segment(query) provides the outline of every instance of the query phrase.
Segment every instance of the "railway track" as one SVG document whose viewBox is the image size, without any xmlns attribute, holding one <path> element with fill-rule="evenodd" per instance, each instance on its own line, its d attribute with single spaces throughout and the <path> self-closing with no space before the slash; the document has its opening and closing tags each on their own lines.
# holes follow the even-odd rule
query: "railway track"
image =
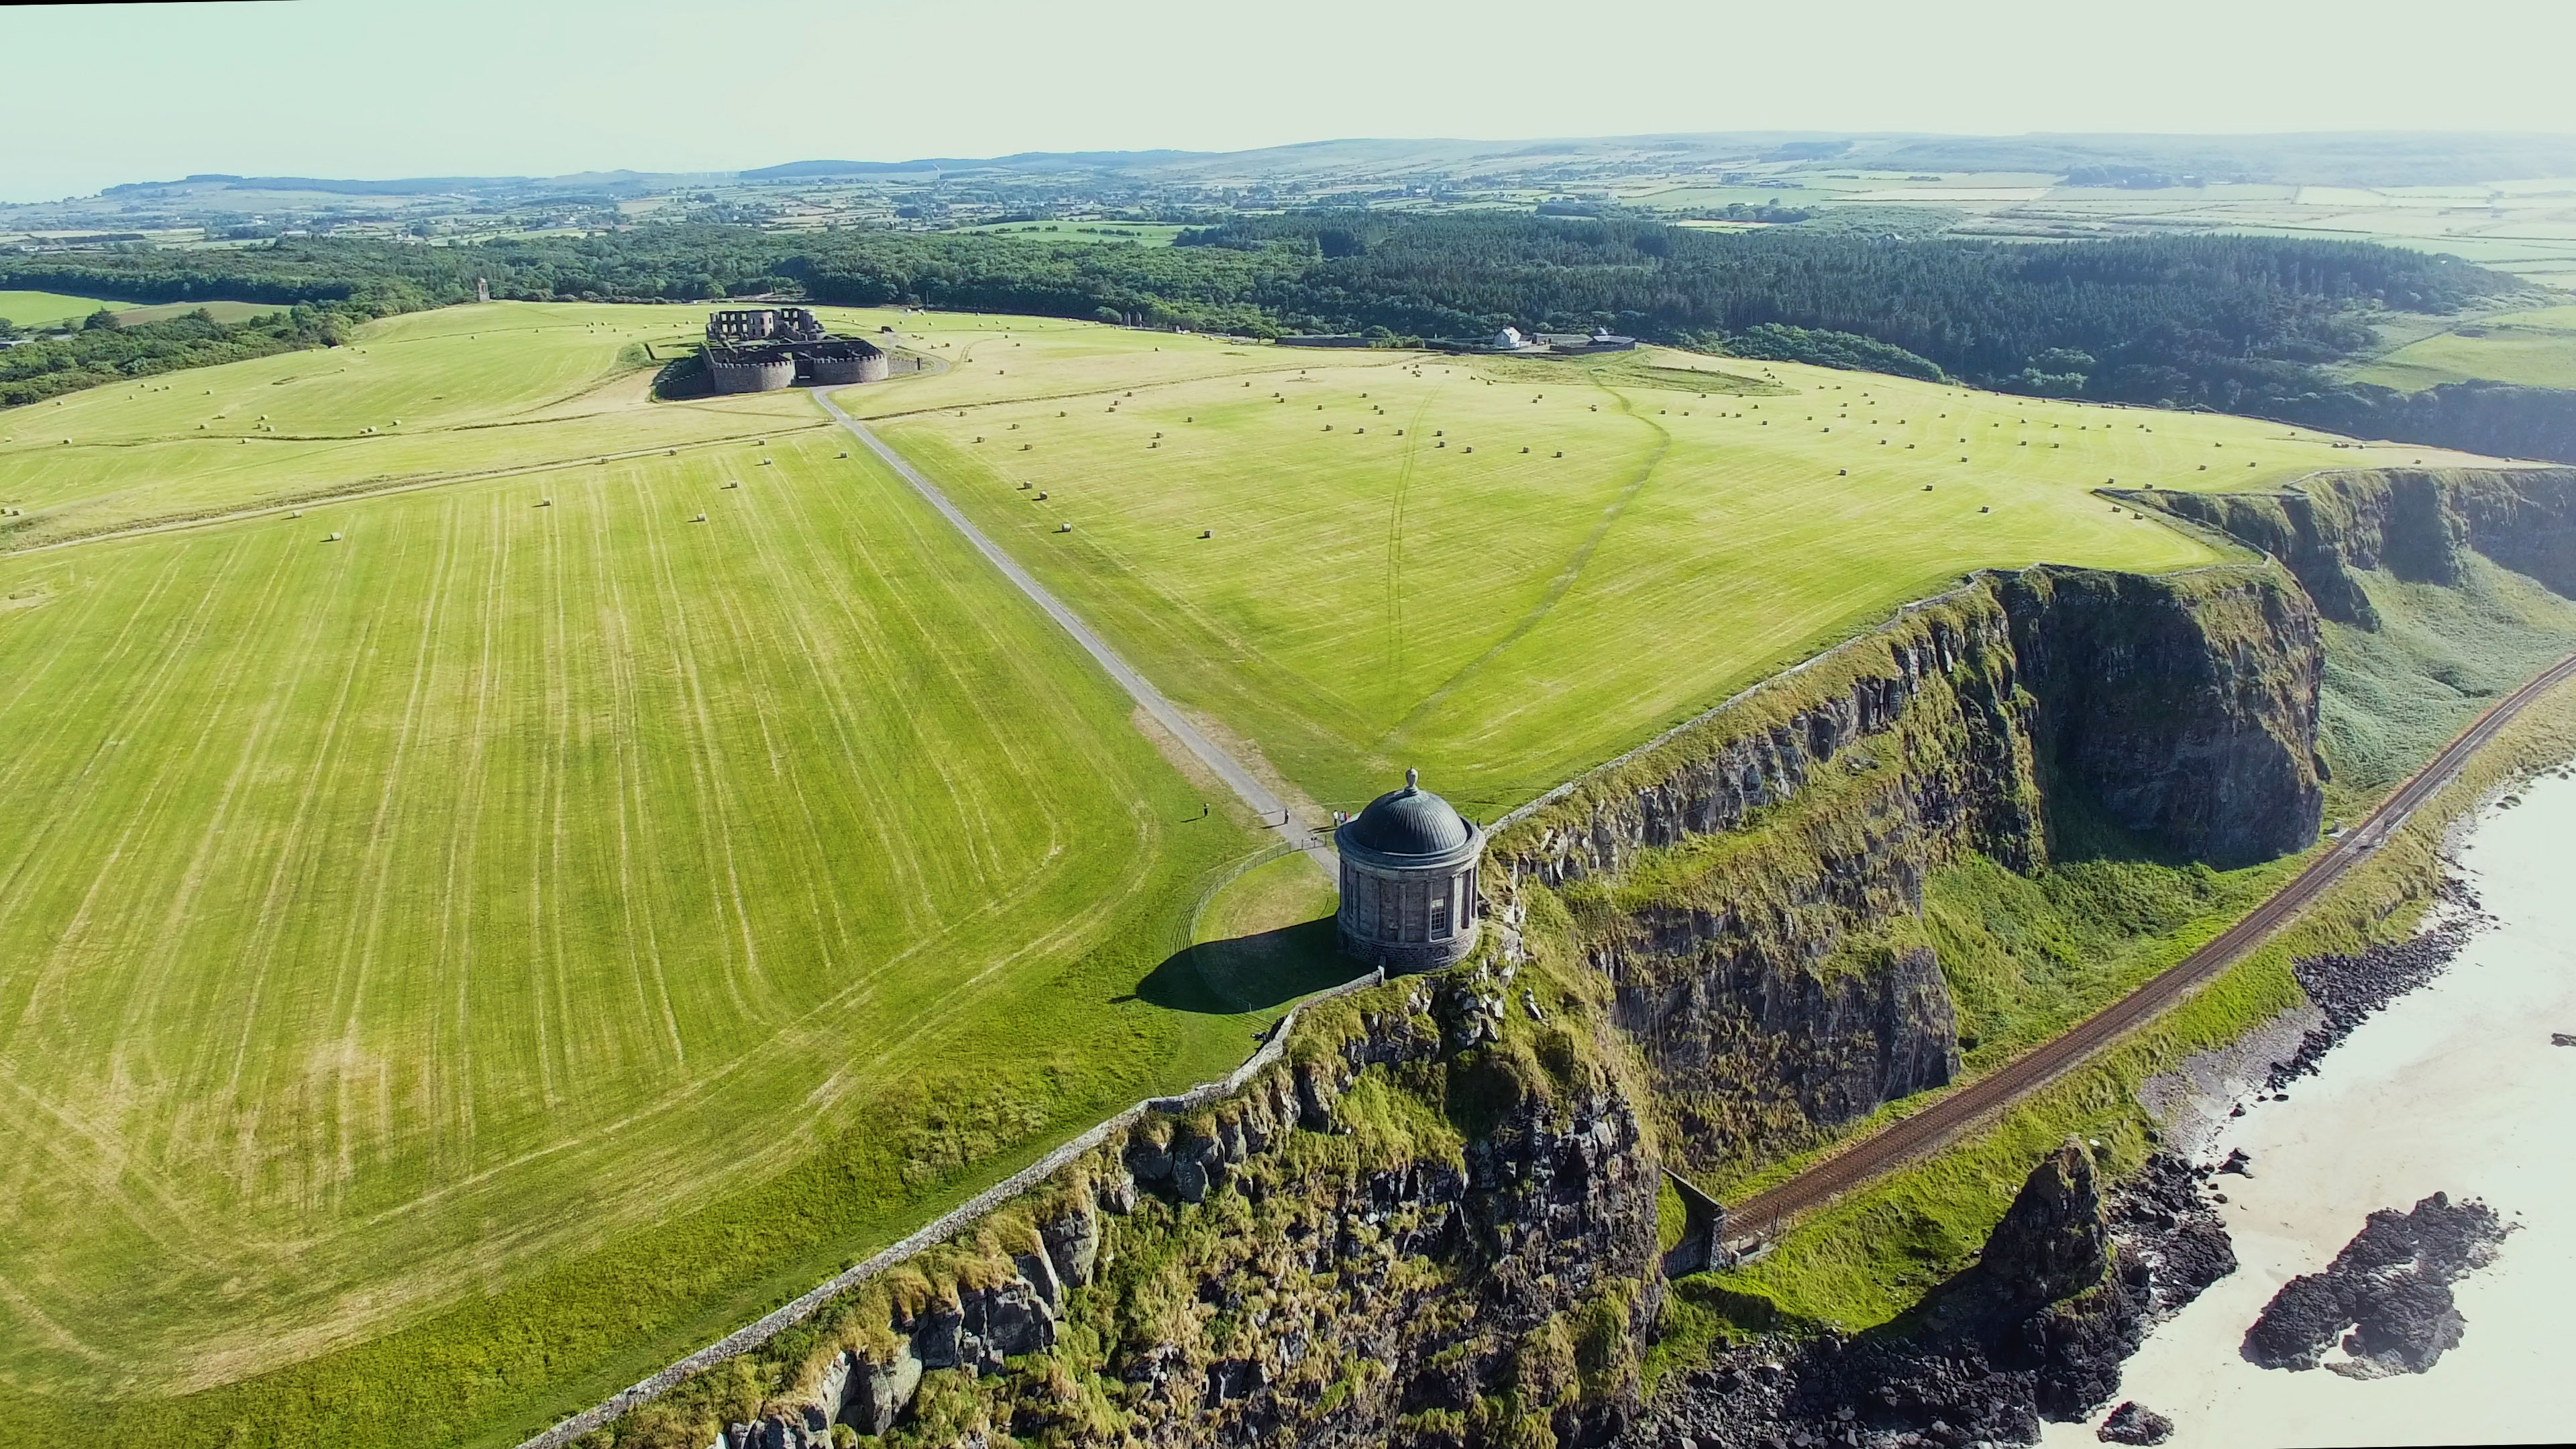
<svg viewBox="0 0 2576 1449">
<path fill-rule="evenodd" d="M 1959 1132 L 2051 1083 L 2157 1016 L 2245 955 L 2369 855 L 2456 775 L 2463 763 L 2533 701 L 2576 675 L 2576 655 L 2570 655 L 2485 712 L 2287 886 L 2202 948 L 2063 1035 L 1793 1177 L 1729 1208 L 1726 1235 L 1732 1241 L 1769 1235 L 1795 1218 L 1943 1145 Z"/>
</svg>

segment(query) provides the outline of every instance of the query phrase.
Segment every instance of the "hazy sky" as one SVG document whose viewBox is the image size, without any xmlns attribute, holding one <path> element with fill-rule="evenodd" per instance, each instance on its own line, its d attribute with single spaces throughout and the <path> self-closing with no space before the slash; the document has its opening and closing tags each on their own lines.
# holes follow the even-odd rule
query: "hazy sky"
<svg viewBox="0 0 2576 1449">
<path fill-rule="evenodd" d="M 2567 57 L 2576 53 L 2576 0 L 2119 0 L 1650 0 L 1448 3 L 1377 0 L 1161 3 L 1157 0 L 834 0 L 392 3 L 0 7 L 0 200 L 47 199 L 193 172 L 368 177 L 746 168 L 806 158 L 892 159 L 1063 149 L 1231 149 L 1342 136 L 1508 137 L 1748 129 L 2272 132 L 2370 129 L 2576 131 Z"/>
</svg>

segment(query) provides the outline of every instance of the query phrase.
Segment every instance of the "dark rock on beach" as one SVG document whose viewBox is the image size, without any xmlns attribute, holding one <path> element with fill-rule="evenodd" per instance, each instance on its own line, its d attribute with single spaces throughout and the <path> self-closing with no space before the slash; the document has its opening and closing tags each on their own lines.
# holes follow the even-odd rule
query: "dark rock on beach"
<svg viewBox="0 0 2576 1449">
<path fill-rule="evenodd" d="M 2170 1420 L 2133 1401 L 2127 1401 L 2116 1407 L 2097 1431 L 2096 1438 L 2105 1443 L 2145 1446 L 2160 1445 L 2170 1438 L 2174 1426 Z"/>
<path fill-rule="evenodd" d="M 2070 1140 L 2037 1165 L 1975 1266 L 1939 1289 L 1906 1319 L 1860 1336 L 1793 1345 L 1774 1339 L 1725 1353 L 1657 1396 L 1638 1443 L 1669 1444 L 1688 1438 L 1704 1449 L 1839 1445 L 1900 1449 L 2036 1442 L 2043 1419 L 2081 1420 L 2115 1397 L 2122 1363 L 2154 1323 L 2172 1314 L 2237 1265 L 2228 1236 L 2189 1165 L 2169 1154 L 2152 1157 L 2138 1175 L 2105 1193 L 2084 1144 Z M 2141 1428 L 2162 1422 L 2139 1410 Z"/>
<path fill-rule="evenodd" d="M 2302 1275 L 2283 1285 L 2245 1337 L 2242 1354 L 2262 1367 L 2297 1371 L 2323 1366 L 2326 1353 L 2340 1341 L 2350 1358 L 2328 1366 L 2351 1377 L 2374 1378 L 2402 1372 L 2423 1373 L 2461 1339 L 2465 1324 L 2455 1306 L 2450 1285 L 2491 1261 L 2510 1228 L 2483 1202 L 2451 1203 L 2446 1194 L 2436 1193 L 2419 1201 L 2410 1212 L 2377 1211 L 2323 1273 Z"/>
<path fill-rule="evenodd" d="M 2293 969 L 2308 998 L 2324 1013 L 2324 1020 L 2307 1032 L 2291 1059 L 2272 1066 L 2265 1091 L 2275 1093 L 2299 1077 L 2315 1073 L 2322 1058 L 2370 1016 L 2440 975 L 2475 933 L 2491 923 L 2470 887 L 2451 875 L 2436 889 L 2437 900 L 2454 909 L 2429 929 L 2407 941 L 2374 946 L 2358 955 L 2330 954 L 2293 961 Z"/>
</svg>

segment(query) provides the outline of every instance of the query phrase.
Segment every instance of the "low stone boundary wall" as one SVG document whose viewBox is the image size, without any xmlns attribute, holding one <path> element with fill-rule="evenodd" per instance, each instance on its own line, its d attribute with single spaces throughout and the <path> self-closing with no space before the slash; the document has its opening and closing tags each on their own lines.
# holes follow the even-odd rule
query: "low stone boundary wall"
<svg viewBox="0 0 2576 1449">
<path fill-rule="evenodd" d="M 573 1416 L 522 1442 L 518 1449 L 557 1449 L 666 1393 L 695 1373 L 757 1348 L 817 1312 L 831 1300 L 946 1240 L 1153 1113 L 1176 1115 L 1231 1096 L 1282 1058 L 1298 1017 L 1306 1008 L 1385 982 L 1384 972 L 1374 970 L 1308 998 L 1283 1016 L 1253 1055 L 1225 1079 L 1200 1084 L 1174 1096 L 1149 1098 L 1097 1124 L 905 1238 L 718 1341 L 685 1356 L 589 1410 Z"/>
</svg>

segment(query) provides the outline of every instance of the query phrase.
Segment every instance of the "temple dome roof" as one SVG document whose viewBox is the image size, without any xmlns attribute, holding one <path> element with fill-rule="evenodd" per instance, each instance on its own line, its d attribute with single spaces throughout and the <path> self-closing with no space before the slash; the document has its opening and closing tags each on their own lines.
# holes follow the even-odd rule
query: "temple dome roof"
<svg viewBox="0 0 2576 1449">
<path fill-rule="evenodd" d="M 1406 787 L 1379 796 L 1342 830 L 1344 839 L 1370 852 L 1394 856 L 1432 856 L 1450 853 L 1468 844 L 1474 833 L 1468 822 L 1442 798 L 1419 788 L 1417 771 L 1408 770 Z"/>
</svg>

